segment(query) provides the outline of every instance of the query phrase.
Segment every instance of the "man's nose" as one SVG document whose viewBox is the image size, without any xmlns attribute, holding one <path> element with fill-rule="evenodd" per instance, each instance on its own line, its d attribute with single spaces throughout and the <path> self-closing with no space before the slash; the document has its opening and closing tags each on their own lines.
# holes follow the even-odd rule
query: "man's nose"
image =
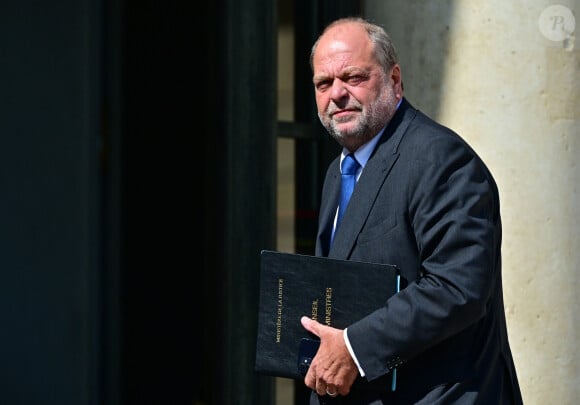
<svg viewBox="0 0 580 405">
<path fill-rule="evenodd" d="M 348 94 L 348 92 L 344 82 L 336 78 L 333 82 L 331 92 L 331 98 L 336 101 L 344 99 Z"/>
</svg>

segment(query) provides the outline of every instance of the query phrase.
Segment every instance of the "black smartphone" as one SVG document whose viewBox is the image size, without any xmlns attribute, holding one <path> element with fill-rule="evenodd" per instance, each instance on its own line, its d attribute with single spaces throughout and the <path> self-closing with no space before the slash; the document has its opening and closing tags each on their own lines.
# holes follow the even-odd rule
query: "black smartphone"
<svg viewBox="0 0 580 405">
<path fill-rule="evenodd" d="M 315 356 L 321 342 L 318 339 L 302 338 L 299 344 L 298 359 L 298 369 L 301 374 L 305 376 L 307 372 L 313 358 Z"/>
</svg>

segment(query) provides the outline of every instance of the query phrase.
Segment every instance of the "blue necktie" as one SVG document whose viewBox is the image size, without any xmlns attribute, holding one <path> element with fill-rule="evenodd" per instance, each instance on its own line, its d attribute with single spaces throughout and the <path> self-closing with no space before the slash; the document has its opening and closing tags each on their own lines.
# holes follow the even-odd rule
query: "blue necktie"
<svg viewBox="0 0 580 405">
<path fill-rule="evenodd" d="M 337 221 L 336 219 L 335 233 L 338 228 L 348 204 L 356 183 L 356 177 L 357 171 L 360 165 L 359 164 L 352 153 L 344 158 L 341 164 L 341 170 L 342 174 L 340 198 L 339 203 Z"/>
</svg>

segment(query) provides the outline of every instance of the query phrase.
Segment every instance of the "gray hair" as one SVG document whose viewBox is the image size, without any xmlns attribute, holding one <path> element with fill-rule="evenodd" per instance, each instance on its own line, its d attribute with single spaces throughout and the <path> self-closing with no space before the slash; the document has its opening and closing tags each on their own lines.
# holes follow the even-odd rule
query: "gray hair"
<svg viewBox="0 0 580 405">
<path fill-rule="evenodd" d="M 334 21 L 327 26 L 318 38 L 312 47 L 310 57 L 310 66 L 313 71 L 313 58 L 321 37 L 331 28 L 346 23 L 353 23 L 360 24 L 366 31 L 372 44 L 374 45 L 374 50 L 375 56 L 378 62 L 383 68 L 386 73 L 398 62 L 397 52 L 391 39 L 384 29 L 380 26 L 372 23 L 360 17 L 345 17 Z"/>
</svg>

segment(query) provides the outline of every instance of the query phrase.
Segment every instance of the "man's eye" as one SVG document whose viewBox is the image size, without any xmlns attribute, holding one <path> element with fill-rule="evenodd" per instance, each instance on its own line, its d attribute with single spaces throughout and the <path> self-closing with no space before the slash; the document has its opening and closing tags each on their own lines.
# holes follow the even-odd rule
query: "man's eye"
<svg viewBox="0 0 580 405">
<path fill-rule="evenodd" d="M 347 80 L 348 83 L 351 84 L 355 85 L 363 81 L 364 79 L 364 77 L 360 75 L 352 75 L 354 76 L 349 76 Z"/>
<path fill-rule="evenodd" d="M 323 91 L 327 89 L 330 85 L 330 81 L 323 81 L 316 83 L 316 86 L 315 86 L 318 91 Z"/>
</svg>

